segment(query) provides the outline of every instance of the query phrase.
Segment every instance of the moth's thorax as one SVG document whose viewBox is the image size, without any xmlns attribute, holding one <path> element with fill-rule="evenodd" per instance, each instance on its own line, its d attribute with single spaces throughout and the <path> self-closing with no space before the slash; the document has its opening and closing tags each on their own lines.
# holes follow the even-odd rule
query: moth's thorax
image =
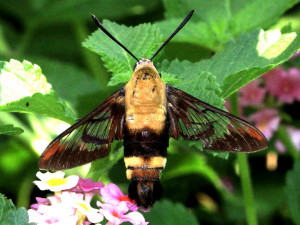
<svg viewBox="0 0 300 225">
<path fill-rule="evenodd" d="M 162 130 L 165 122 L 166 114 L 166 85 L 161 79 L 159 74 L 155 67 L 151 61 L 146 59 L 141 59 L 136 65 L 135 69 L 132 76 L 130 80 L 125 87 L 125 101 L 126 119 L 126 123 L 129 129 L 138 130 L 149 128 L 158 132 Z"/>
</svg>

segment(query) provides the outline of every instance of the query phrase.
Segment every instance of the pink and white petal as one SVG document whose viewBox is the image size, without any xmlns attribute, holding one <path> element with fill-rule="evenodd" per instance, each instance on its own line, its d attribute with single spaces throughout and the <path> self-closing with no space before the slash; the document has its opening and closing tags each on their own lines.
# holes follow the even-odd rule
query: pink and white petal
<svg viewBox="0 0 300 225">
<path fill-rule="evenodd" d="M 109 184 L 108 184 L 103 188 L 102 188 L 100 192 L 101 194 L 102 200 L 107 203 L 114 204 L 118 204 L 120 202 L 119 198 L 123 196 L 125 195 L 121 192 L 121 191 L 118 186 L 112 183 Z"/>
<path fill-rule="evenodd" d="M 281 153 L 285 153 L 286 151 L 286 149 L 282 142 L 278 140 L 275 141 L 275 146 L 278 152 Z"/>
<path fill-rule="evenodd" d="M 119 205 L 103 204 L 98 202 L 97 205 L 101 207 L 100 212 L 106 219 L 115 224 L 120 224 L 123 222 L 127 221 L 127 220 L 124 214 L 128 212 L 129 209 L 126 203 L 127 202 L 120 202 L 120 204 Z"/>
<path fill-rule="evenodd" d="M 80 178 L 78 184 L 84 192 L 89 192 L 96 189 L 100 189 L 99 190 L 104 187 L 104 184 L 101 182 L 97 182 L 93 181 L 89 178 L 85 179 Z"/>
<path fill-rule="evenodd" d="M 39 213 L 36 210 L 30 209 L 26 212 L 28 212 L 29 219 L 29 223 L 41 223 L 39 222 L 43 221 L 43 215 Z"/>
<path fill-rule="evenodd" d="M 95 211 L 87 213 L 87 217 L 89 221 L 93 223 L 97 223 L 101 222 L 104 218 L 104 216 L 97 211 L 99 210 L 95 210 Z"/>
<path fill-rule="evenodd" d="M 146 222 L 144 217 L 141 213 L 137 212 L 132 212 L 125 215 L 125 216 L 128 220 L 130 222 L 134 225 L 146 225 L 150 222 Z"/>
<path fill-rule="evenodd" d="M 54 177 L 57 178 L 62 178 L 60 179 L 64 178 L 65 173 L 62 171 L 58 171 L 54 173 L 48 172 L 48 171 L 45 173 L 43 173 L 39 171 L 40 172 L 37 172 L 36 176 L 41 180 L 47 180 Z"/>
</svg>

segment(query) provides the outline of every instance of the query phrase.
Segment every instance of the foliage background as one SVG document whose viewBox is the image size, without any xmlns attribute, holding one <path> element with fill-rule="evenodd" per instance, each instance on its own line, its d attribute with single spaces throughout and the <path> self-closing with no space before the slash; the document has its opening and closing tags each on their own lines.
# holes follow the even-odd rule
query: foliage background
<svg viewBox="0 0 300 225">
<path fill-rule="evenodd" d="M 57 127 L 65 126 L 59 120 L 71 123 L 89 112 L 112 93 L 123 85 L 130 76 L 130 67 L 134 61 L 127 63 L 118 53 L 123 52 L 100 32 L 93 33 L 97 28 L 90 18 L 91 13 L 95 14 L 100 20 L 104 19 L 116 22 L 117 24 L 105 20 L 104 25 L 113 33 L 120 35 L 120 40 L 138 57 L 150 56 L 175 28 L 185 16 L 190 9 L 195 9 L 196 13 L 188 24 L 171 42 L 157 59 L 157 64 L 165 79 L 178 87 L 211 104 L 221 107 L 224 99 L 253 79 L 287 60 L 299 47 L 299 37 L 289 35 L 294 31 L 300 31 L 298 0 L 294 0 L 202 1 L 191 0 L 187 1 L 155 0 L 111 0 L 107 1 L 87 0 L 28 0 L 25 5 L 23 0 L 0 1 L 0 60 L 8 62 L 12 59 L 29 61 L 40 66 L 48 82 L 52 85 L 53 91 L 27 98 L 22 95 L 22 86 L 16 96 L 21 100 L 12 105 L 6 104 L 0 105 L 0 131 L 6 135 L 0 135 L 0 191 L 13 201 L 17 207 L 23 206 L 29 208 L 35 197 L 46 195 L 34 189 L 32 182 L 38 169 L 37 162 L 39 155 L 43 149 L 59 132 Z M 163 174 L 162 181 L 165 191 L 164 198 L 172 202 L 163 201 L 145 216 L 153 224 L 175 224 L 171 219 L 175 209 L 181 217 L 180 221 L 188 220 L 190 224 L 245 224 L 246 218 L 236 155 L 216 157 L 193 148 L 187 149 L 186 143 L 171 140 L 167 167 Z M 293 157 L 288 153 L 280 155 L 277 168 L 273 171 L 268 170 L 265 165 L 267 152 L 276 152 L 271 142 L 270 148 L 265 151 L 249 155 L 252 182 L 259 224 L 287 224 L 300 223 L 296 213 L 300 206 L 300 197 L 296 190 L 299 186 L 299 165 L 292 170 L 294 164 L 297 165 L 297 157 Z M 125 178 L 125 172 L 121 149 L 106 159 L 93 163 L 88 173 L 88 167 L 80 167 L 67 172 L 76 173 L 106 182 L 115 182 L 126 191 L 128 182 Z M 281 36 L 274 43 L 269 41 L 266 35 L 262 37 L 265 42 L 262 53 L 258 56 L 257 49 L 259 28 L 270 29 L 276 27 L 281 28 Z M 156 26 L 147 25 L 138 28 L 133 32 L 139 32 L 134 39 L 128 29 L 117 25 L 135 26 L 143 23 L 152 23 Z M 12 79 L 10 83 L 10 96 L 17 90 L 18 79 Z M 25 85 L 30 85 L 37 80 L 26 78 Z M 31 93 L 46 91 L 44 87 L 37 91 L 30 90 Z M 25 64 L 23 68 L 32 69 L 32 64 Z M 35 69 L 35 73 L 40 80 L 41 72 Z M 29 114 L 11 113 L 7 112 L 34 112 Z M 0 79 L 2 91 L 4 93 L 4 82 Z M 230 185 L 229 189 L 224 188 L 224 182 Z M 30 102 L 30 109 L 23 107 Z M 139 45 L 143 40 L 147 44 Z M 100 54 L 101 58 L 96 54 L 87 49 Z M 116 144 L 115 151 L 120 145 Z"/>
</svg>

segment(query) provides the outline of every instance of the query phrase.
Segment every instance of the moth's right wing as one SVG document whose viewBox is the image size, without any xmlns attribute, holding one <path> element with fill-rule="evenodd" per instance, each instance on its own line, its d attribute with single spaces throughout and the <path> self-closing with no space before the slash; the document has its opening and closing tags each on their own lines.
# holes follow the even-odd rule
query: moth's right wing
<svg viewBox="0 0 300 225">
<path fill-rule="evenodd" d="M 85 164 L 97 159 L 106 157 L 110 150 L 111 142 L 114 140 L 119 140 L 123 139 L 123 126 L 125 110 L 124 96 L 125 94 L 124 88 L 122 88 L 107 99 L 93 111 L 73 125 L 53 140 L 45 150 L 39 160 L 39 168 L 47 170 L 59 170 L 71 168 Z"/>
<path fill-rule="evenodd" d="M 212 106 L 180 90 L 173 87 L 167 86 L 167 109 L 169 118 L 168 118 L 170 125 L 170 136 L 176 139 L 180 136 L 187 140 L 200 141 L 204 149 L 209 150 L 229 152 L 255 152 L 267 148 L 268 144 L 267 140 L 262 133 L 262 132 L 244 120 L 222 110 Z"/>
</svg>

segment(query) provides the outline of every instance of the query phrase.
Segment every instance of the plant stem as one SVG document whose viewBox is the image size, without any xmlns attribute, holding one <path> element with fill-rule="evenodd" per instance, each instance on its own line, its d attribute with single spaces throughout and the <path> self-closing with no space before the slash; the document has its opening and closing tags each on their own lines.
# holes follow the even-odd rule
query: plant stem
<svg viewBox="0 0 300 225">
<path fill-rule="evenodd" d="M 15 52 L 16 57 L 17 56 L 21 56 L 25 53 L 26 49 L 28 46 L 30 42 L 34 29 L 34 27 L 29 25 L 29 26 L 26 27 L 25 31 L 22 36 L 19 43 L 18 47 Z"/>
<path fill-rule="evenodd" d="M 248 157 L 247 155 L 242 153 L 237 153 L 237 158 L 240 170 L 241 183 L 243 195 L 244 203 L 244 205 L 246 213 L 247 223 L 250 225 L 258 225 L 257 218 L 255 204 L 254 196 L 251 179 L 249 165 L 248 161 Z"/>
<path fill-rule="evenodd" d="M 243 153 L 237 153 L 237 159 L 240 171 L 241 184 L 243 196 L 245 210 L 246 214 L 247 224 L 252 225 L 258 225 L 257 218 L 255 204 L 254 195 L 253 191 L 251 178 L 247 154 Z M 236 93 L 231 96 L 230 101 L 231 109 L 233 114 L 238 115 L 238 97 Z"/>
<path fill-rule="evenodd" d="M 278 138 L 280 139 L 286 148 L 289 153 L 290 153 L 294 160 L 300 159 L 299 158 L 299 154 L 297 150 L 292 142 L 291 138 L 290 137 L 287 132 L 286 127 L 284 125 L 280 125 L 278 130 L 277 131 Z"/>
<path fill-rule="evenodd" d="M 33 174 L 28 174 L 30 175 L 25 176 L 23 180 L 21 181 L 19 185 L 20 185 L 18 190 L 16 202 L 16 206 L 17 208 L 22 207 L 29 208 L 30 204 L 30 197 L 33 187 L 33 185 L 32 180 L 34 179 L 32 175 Z"/>
</svg>

